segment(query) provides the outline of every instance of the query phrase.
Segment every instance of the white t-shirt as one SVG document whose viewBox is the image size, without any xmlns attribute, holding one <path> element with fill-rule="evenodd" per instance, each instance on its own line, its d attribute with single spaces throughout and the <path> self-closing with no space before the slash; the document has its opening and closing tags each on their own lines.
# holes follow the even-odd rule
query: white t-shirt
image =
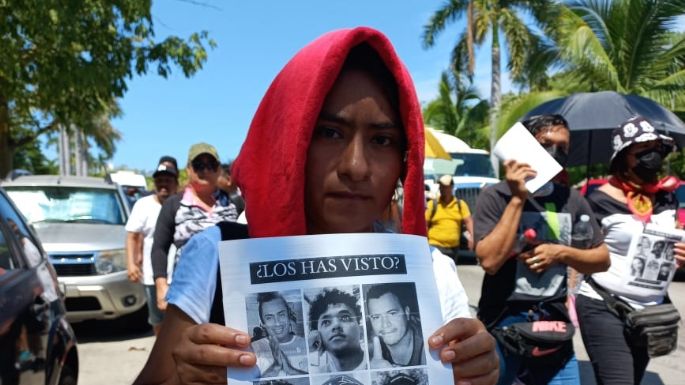
<svg viewBox="0 0 685 385">
<path fill-rule="evenodd" d="M 153 273 L 151 259 L 151 252 L 155 227 L 159 213 L 161 209 L 161 205 L 157 200 L 155 195 L 148 195 L 138 200 L 134 206 L 125 227 L 127 232 L 143 233 L 143 264 L 142 268 L 143 274 L 143 284 L 148 285 L 154 285 Z M 173 257 L 168 260 L 168 275 L 170 278 L 173 271 Z M 171 249 L 169 255 L 174 255 Z"/>
</svg>

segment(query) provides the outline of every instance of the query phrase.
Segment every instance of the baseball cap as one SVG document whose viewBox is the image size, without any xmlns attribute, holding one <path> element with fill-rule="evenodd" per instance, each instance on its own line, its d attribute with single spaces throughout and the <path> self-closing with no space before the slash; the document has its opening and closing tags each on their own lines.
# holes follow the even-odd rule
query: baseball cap
<svg viewBox="0 0 685 385">
<path fill-rule="evenodd" d="M 208 154 L 212 156 L 216 159 L 217 163 L 219 162 L 219 156 L 217 151 L 215 147 L 206 143 L 202 142 L 200 143 L 193 144 L 190 148 L 188 155 L 188 163 L 190 163 L 197 157 L 202 154 Z"/>
<path fill-rule="evenodd" d="M 166 173 L 170 174 L 175 177 L 178 177 L 178 169 L 177 162 L 175 158 L 170 156 L 163 156 L 159 159 L 158 166 L 153 174 L 153 178 L 162 173 Z"/>
<path fill-rule="evenodd" d="M 441 185 L 446 186 L 452 186 L 453 184 L 453 179 L 451 175 L 445 174 L 447 175 L 443 175 L 438 179 L 438 183 Z"/>
<path fill-rule="evenodd" d="M 653 141 L 661 141 L 662 145 L 662 155 L 666 155 L 674 150 L 675 146 L 673 138 L 662 134 L 659 134 L 651 123 L 643 117 L 639 115 L 631 118 L 612 131 L 612 138 L 613 152 L 611 156 L 610 161 L 614 160 L 618 154 L 635 143 L 639 143 Z"/>
</svg>

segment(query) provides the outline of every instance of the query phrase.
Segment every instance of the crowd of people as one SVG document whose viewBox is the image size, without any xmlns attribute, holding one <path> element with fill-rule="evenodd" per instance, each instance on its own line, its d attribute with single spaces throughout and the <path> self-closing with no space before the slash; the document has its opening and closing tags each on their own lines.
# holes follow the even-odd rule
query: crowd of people
<svg viewBox="0 0 685 385">
<path fill-rule="evenodd" d="M 384 34 L 365 27 L 328 32 L 299 51 L 276 77 L 259 106 L 239 156 L 232 164 L 221 164 L 217 149 L 205 142 L 190 146 L 187 161 L 188 184 L 179 191 L 177 160 L 163 155 L 153 175 L 156 193 L 137 202 L 127 225 L 128 277 L 145 285 L 150 317 L 157 339 L 136 384 L 183 383 L 227 383 L 227 369 L 254 368 L 261 378 L 334 372 L 326 383 L 363 383 L 347 372 L 425 366 L 428 349 L 452 367 L 455 383 L 484 384 L 580 384 L 579 370 L 572 343 L 574 328 L 570 313 L 577 312 L 580 331 L 599 384 L 640 384 L 651 356 L 668 353 L 669 348 L 655 353 L 643 332 L 642 340 L 626 334 L 626 316 L 668 302 L 667 289 L 675 269 L 685 265 L 685 243 L 642 236 L 649 224 L 672 230 L 676 229 L 673 180 L 659 178 L 663 159 L 674 149 L 673 139 L 659 134 L 647 120 L 636 116 L 614 131 L 610 181 L 585 199 L 561 177 L 530 194 L 524 183 L 536 174 L 536 165 L 506 160 L 503 181 L 482 191 L 474 208 L 455 197 L 452 176 L 440 177 L 440 197 L 426 201 L 423 177 L 423 126 L 420 106 L 409 74 Z M 415 287 L 408 283 L 362 285 L 361 291 L 343 287 L 326 287 L 300 300 L 286 292 L 262 292 L 250 299 L 258 314 L 251 332 L 226 327 L 224 317 L 221 276 L 218 271 L 220 240 L 298 235 L 397 232 L 428 237 L 443 326 L 426 336 L 422 330 Z M 561 115 L 534 116 L 522 123 L 545 150 L 564 167 L 570 144 L 569 125 Z M 477 316 L 472 318 L 455 262 L 464 232 L 468 249 L 472 249 L 485 273 Z M 381 384 L 426 384 L 421 370 L 385 371 L 379 377 Z M 569 311 L 567 273 L 569 267 L 582 275 L 574 310 Z M 589 238 L 583 247 L 571 242 L 578 222 L 590 218 Z M 655 262 L 658 270 L 654 276 L 645 276 L 646 265 Z M 625 304 L 627 311 L 615 311 L 615 301 Z M 259 383 L 289 383 L 284 378 Z M 532 333 L 544 340 L 527 339 Z"/>
</svg>

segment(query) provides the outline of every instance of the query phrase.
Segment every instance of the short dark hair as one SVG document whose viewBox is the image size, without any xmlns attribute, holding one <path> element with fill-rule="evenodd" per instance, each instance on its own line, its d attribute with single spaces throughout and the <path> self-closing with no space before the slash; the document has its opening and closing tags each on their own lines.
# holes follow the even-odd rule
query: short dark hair
<svg viewBox="0 0 685 385">
<path fill-rule="evenodd" d="M 372 285 L 366 294 L 366 298 L 367 304 L 370 299 L 377 299 L 384 295 L 389 293 L 393 295 L 397 298 L 399 303 L 402 308 L 411 307 L 409 300 L 411 298 L 411 294 L 407 283 L 385 283 L 381 284 Z"/>
<path fill-rule="evenodd" d="M 326 289 L 321 293 L 317 295 L 315 299 L 311 302 L 309 312 L 310 331 L 318 330 L 318 318 L 327 310 L 329 306 L 336 304 L 341 304 L 345 305 L 352 310 L 357 318 L 357 322 L 360 322 L 362 313 L 356 296 L 334 288 L 332 289 Z"/>
<path fill-rule="evenodd" d="M 537 115 L 533 116 L 521 122 L 528 130 L 533 136 L 537 135 L 540 132 L 547 128 L 555 126 L 562 126 L 568 130 L 569 128 L 568 123 L 562 115 L 558 114 L 546 114 L 542 115 Z"/>
<path fill-rule="evenodd" d="M 285 298 L 278 292 L 265 292 L 261 293 L 258 293 L 257 298 L 258 308 L 260 321 L 264 323 L 262 309 L 262 305 L 266 302 L 277 300 L 282 300 L 286 309 L 288 314 L 288 318 L 295 322 L 298 321 L 296 317 Z"/>
</svg>

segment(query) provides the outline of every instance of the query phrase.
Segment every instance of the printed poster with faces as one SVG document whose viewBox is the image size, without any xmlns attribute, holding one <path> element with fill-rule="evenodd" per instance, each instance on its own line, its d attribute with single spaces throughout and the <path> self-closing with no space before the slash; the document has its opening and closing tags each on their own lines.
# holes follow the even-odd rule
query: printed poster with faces
<svg viewBox="0 0 685 385">
<path fill-rule="evenodd" d="M 430 250 L 424 237 L 409 235 L 369 234 L 337 234 L 236 240 L 220 242 L 220 264 L 226 325 L 247 332 L 252 338 L 250 350 L 257 355 L 257 365 L 249 369 L 228 369 L 227 374 L 230 384 L 264 385 L 269 384 L 313 385 L 356 384 L 371 385 L 394 384 L 438 385 L 453 384 L 451 367 L 441 364 L 437 351 L 428 350 L 427 338 L 443 324 Z"/>
<path fill-rule="evenodd" d="M 624 274 L 624 287 L 631 287 L 633 292 L 639 292 L 647 295 L 665 292 L 675 272 L 676 266 L 674 254 L 674 243 L 685 241 L 685 231 L 677 229 L 657 226 L 651 223 L 646 225 L 642 234 L 633 238 L 628 253 L 628 274 Z"/>
</svg>

